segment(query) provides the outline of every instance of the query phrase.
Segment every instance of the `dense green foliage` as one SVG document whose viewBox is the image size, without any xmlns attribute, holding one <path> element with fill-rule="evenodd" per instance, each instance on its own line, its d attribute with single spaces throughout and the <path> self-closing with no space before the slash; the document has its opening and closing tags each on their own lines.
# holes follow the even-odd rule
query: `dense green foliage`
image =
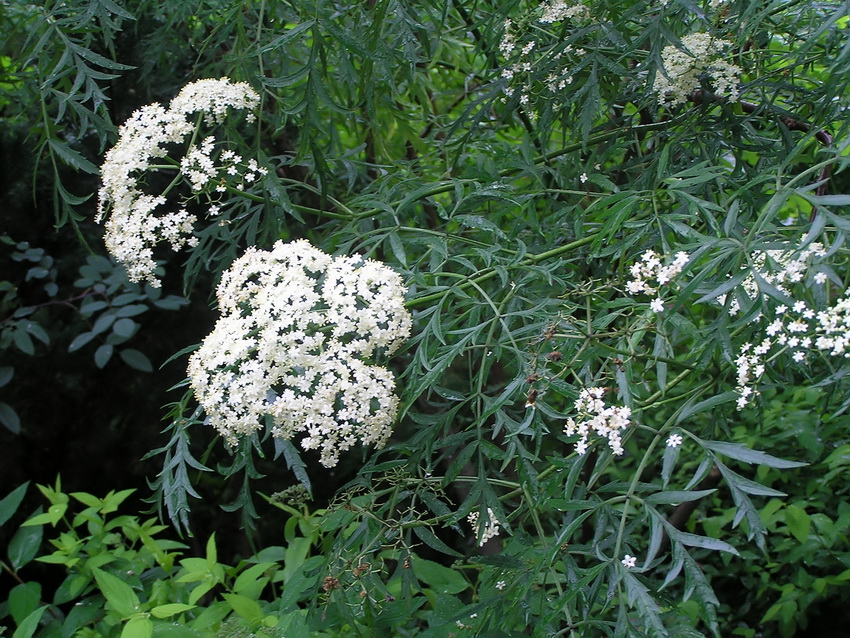
<svg viewBox="0 0 850 638">
<path fill-rule="evenodd" d="M 846 626 L 850 579 L 847 306 L 850 186 L 848 2 L 780 0 L 587 0 L 583 2 L 409 2 L 68 0 L 33 4 L 15 0 L 0 6 L 0 184 L 5 202 L 0 214 L 0 441 L 17 457 L 0 465 L 2 571 L 1 635 L 40 636 L 764 636 L 831 635 Z M 403 277 L 413 336 L 384 365 L 395 374 L 399 408 L 392 436 L 384 448 L 357 447 L 329 470 L 316 453 L 262 429 L 231 444 L 215 433 L 184 377 L 187 358 L 213 325 L 216 284 L 246 249 L 298 238 L 334 255 L 361 255 L 384 263 Z M 97 197 L 104 158 L 135 110 L 157 101 L 164 106 L 196 79 L 225 78 L 249 84 L 259 105 L 217 123 L 196 118 L 190 144 L 176 140 L 137 183 L 196 217 L 194 246 L 155 249 L 162 288 L 130 280 L 104 247 Z M 180 172 L 180 159 L 208 134 L 263 170 L 193 188 Z M 84 454 L 42 454 L 51 439 Z"/>
</svg>

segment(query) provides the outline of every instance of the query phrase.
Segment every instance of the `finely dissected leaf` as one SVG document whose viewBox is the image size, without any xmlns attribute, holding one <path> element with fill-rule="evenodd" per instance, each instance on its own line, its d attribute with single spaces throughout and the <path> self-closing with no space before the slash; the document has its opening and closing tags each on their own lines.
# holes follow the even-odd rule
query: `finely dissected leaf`
<svg viewBox="0 0 850 638">
<path fill-rule="evenodd" d="M 648 504 L 676 504 L 689 501 L 697 500 L 718 491 L 715 489 L 708 490 L 682 491 L 665 491 L 650 495 L 645 499 Z"/>
<path fill-rule="evenodd" d="M 443 554 L 450 556 L 460 557 L 463 555 L 450 547 L 436 536 L 429 528 L 422 526 L 418 526 L 413 529 L 415 535 L 427 545 L 433 549 Z"/>
<path fill-rule="evenodd" d="M 62 160 L 74 168 L 94 175 L 98 175 L 100 171 L 95 165 L 85 158 L 78 152 L 72 149 L 65 143 L 52 138 L 48 140 L 50 148 L 60 156 Z"/>
<path fill-rule="evenodd" d="M 750 449 L 740 444 L 716 441 L 703 441 L 702 444 L 707 448 L 717 453 L 746 463 L 764 465 L 780 469 L 788 469 L 806 466 L 807 463 L 781 459 L 760 451 Z"/>
</svg>

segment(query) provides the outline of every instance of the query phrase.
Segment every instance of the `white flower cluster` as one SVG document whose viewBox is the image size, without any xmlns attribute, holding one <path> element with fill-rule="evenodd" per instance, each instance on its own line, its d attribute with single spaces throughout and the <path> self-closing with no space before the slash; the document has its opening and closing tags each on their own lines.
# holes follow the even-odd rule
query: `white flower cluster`
<svg viewBox="0 0 850 638">
<path fill-rule="evenodd" d="M 664 48 L 661 55 L 665 73 L 658 71 L 652 89 L 660 98 L 670 102 L 674 105 L 684 103 L 692 93 L 700 88 L 700 80 L 703 75 L 712 82 L 716 94 L 734 101 L 739 97 L 739 78 L 742 72 L 741 68 L 719 57 L 723 50 L 731 46 L 730 42 L 715 38 L 706 32 L 698 32 L 681 38 L 685 50 L 681 50 L 672 45 Z"/>
<path fill-rule="evenodd" d="M 354 256 L 331 257 L 302 240 L 289 243 L 277 242 L 270 252 L 251 248 L 225 272 L 216 291 L 222 316 L 190 360 L 188 370 L 191 387 L 213 426 L 233 445 L 241 435 L 250 435 L 267 425 L 274 437 L 289 440 L 298 432 L 305 435 L 300 444 L 304 450 L 320 449 L 322 465 L 333 468 L 341 453 L 359 441 L 381 447 L 388 441 L 398 405 L 393 374 L 385 368 L 369 363 L 379 350 L 391 355 L 411 333 L 411 318 L 404 306 L 405 289 L 398 274 L 380 263 Z"/>
<path fill-rule="evenodd" d="M 506 20 L 499 50 L 505 61 L 501 76 L 505 81 L 503 102 L 517 94 L 521 105 L 529 105 L 534 95 L 542 90 L 548 91 L 547 99 L 558 101 L 562 92 L 573 83 L 572 69 L 576 64 L 575 58 L 580 58 L 587 53 L 584 49 L 571 46 L 562 47 L 563 33 L 549 33 L 546 29 L 547 25 L 566 21 L 583 22 L 590 19 L 590 8 L 580 1 L 548 0 L 533 9 L 516 24 L 510 19 Z M 543 82 L 536 78 L 535 70 L 543 65 L 554 66 Z M 529 117 L 533 119 L 538 116 L 535 110 L 530 110 Z"/>
<path fill-rule="evenodd" d="M 643 253 L 640 261 L 634 263 L 630 268 L 632 279 L 627 282 L 626 288 L 630 295 L 643 294 L 656 297 L 649 305 L 654 312 L 659 313 L 663 311 L 663 300 L 660 295 L 660 291 L 663 287 L 668 286 L 675 277 L 679 275 L 689 259 L 689 254 L 683 251 L 677 252 L 669 264 L 663 264 L 659 255 L 654 250 L 648 250 Z"/>
<path fill-rule="evenodd" d="M 223 78 L 203 80 L 187 85 L 172 101 L 167 109 L 159 104 L 148 105 L 134 112 L 120 129 L 117 144 L 108 151 L 101 169 L 102 185 L 99 191 L 97 222 L 102 221 L 107 215 L 105 241 L 108 251 L 126 267 L 130 281 L 146 281 L 156 287 L 160 283 L 155 275 L 154 246 L 165 241 L 175 250 L 198 243 L 191 235 L 196 217 L 183 210 L 156 215 L 155 210 L 167 204 L 164 195 L 146 195 L 141 188 L 142 175 L 153 165 L 154 160 L 168 156 L 167 145 L 182 143 L 195 129 L 193 114 L 201 113 L 208 124 L 220 124 L 229 109 L 254 109 L 259 103 L 259 95 L 245 83 L 235 83 Z M 215 140 L 208 138 L 190 151 L 180 168 L 196 192 L 217 173 L 209 158 Z"/>
<path fill-rule="evenodd" d="M 764 324 L 763 338 L 754 343 L 747 342 L 742 345 L 735 360 L 737 377 L 738 409 L 742 409 L 758 394 L 754 387 L 764 374 L 767 365 L 782 353 L 790 353 L 792 360 L 797 363 L 805 362 L 810 352 L 820 351 L 833 356 L 850 357 L 850 298 L 844 298 L 825 310 L 818 311 L 802 300 L 796 300 L 790 306 L 783 304 L 774 308 L 772 319 L 768 319 L 759 313 L 754 320 Z M 811 272 L 813 259 L 828 254 L 820 242 L 812 242 L 802 250 L 775 250 L 760 252 L 753 260 L 760 278 L 793 300 L 793 284 L 804 283 L 823 285 L 828 278 L 825 272 Z M 756 278 L 751 273 L 742 283 L 742 288 L 750 298 L 758 298 L 759 292 Z M 737 300 L 730 301 L 730 314 L 738 312 Z"/>
<path fill-rule="evenodd" d="M 813 242 L 803 250 L 791 249 L 781 249 L 756 252 L 753 256 L 752 262 L 758 272 L 758 277 L 787 296 L 792 297 L 788 286 L 803 281 L 813 259 L 826 256 L 826 252 L 822 244 L 818 242 Z M 751 299 L 758 299 L 760 295 L 758 283 L 755 274 L 751 271 L 741 284 L 742 291 Z M 740 310 L 739 300 L 733 297 L 729 303 L 729 313 L 734 317 Z M 826 282 L 826 273 L 818 272 L 813 277 L 815 282 L 819 284 Z M 726 295 L 722 295 L 717 298 L 721 303 L 725 303 Z M 804 236 L 802 242 L 807 240 Z M 757 315 L 755 320 L 761 316 Z"/>
<path fill-rule="evenodd" d="M 625 450 L 622 446 L 621 433 L 630 423 L 631 410 L 627 407 L 606 406 L 603 397 L 605 393 L 605 388 L 599 387 L 584 388 L 575 403 L 575 408 L 581 416 L 581 420 L 577 422 L 572 418 L 568 418 L 564 431 L 567 436 L 579 435 L 580 439 L 576 444 L 576 452 L 580 455 L 585 454 L 588 448 L 588 441 L 590 434 L 594 432 L 608 440 L 608 444 L 615 455 L 622 455 Z"/>
<path fill-rule="evenodd" d="M 589 7 L 579 1 L 549 0 L 541 3 L 541 7 L 543 11 L 540 22 L 549 24 L 566 20 L 583 20 L 590 17 Z"/>
<path fill-rule="evenodd" d="M 799 363 L 805 362 L 810 351 L 821 351 L 829 355 L 850 358 L 850 298 L 843 298 L 824 311 L 815 311 L 803 301 L 797 301 L 790 308 L 782 304 L 775 309 L 776 318 L 765 327 L 765 337 L 756 345 L 744 342 L 735 361 L 737 373 L 738 409 L 743 409 L 757 393 L 754 386 L 764 374 L 767 364 L 782 352 L 789 352 L 793 361 Z"/>
<path fill-rule="evenodd" d="M 494 511 L 488 507 L 487 512 L 488 520 L 479 523 L 479 511 L 472 511 L 468 516 L 468 521 L 475 533 L 476 538 L 479 538 L 479 546 L 482 546 L 492 538 L 499 535 L 500 531 L 500 523 L 496 517 Z"/>
</svg>

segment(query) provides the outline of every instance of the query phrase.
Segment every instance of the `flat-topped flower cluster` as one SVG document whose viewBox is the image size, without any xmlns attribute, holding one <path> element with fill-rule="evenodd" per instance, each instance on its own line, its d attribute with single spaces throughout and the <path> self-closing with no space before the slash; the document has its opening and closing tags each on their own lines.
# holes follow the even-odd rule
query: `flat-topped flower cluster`
<svg viewBox="0 0 850 638">
<path fill-rule="evenodd" d="M 722 53 L 731 47 L 731 43 L 725 40 L 718 39 L 705 32 L 699 32 L 682 37 L 683 50 L 671 45 L 664 48 L 662 52 L 663 72 L 659 71 L 656 75 L 652 89 L 660 99 L 668 101 L 673 105 L 684 103 L 692 93 L 700 88 L 701 78 L 706 78 L 711 84 L 716 94 L 733 101 L 739 98 L 739 79 L 742 72 L 741 68 L 721 57 Z"/>
<path fill-rule="evenodd" d="M 398 405 L 392 372 L 372 363 L 377 353 L 392 354 L 411 333 L 411 316 L 404 306 L 405 289 L 398 274 L 382 264 L 355 256 L 332 257 L 310 245 L 305 239 L 289 243 L 277 242 L 269 252 L 251 248 L 225 272 L 216 292 L 222 317 L 189 361 L 189 381 L 210 422 L 231 444 L 266 427 L 274 437 L 288 440 L 300 433 L 305 435 L 300 444 L 304 450 L 319 449 L 323 466 L 334 467 L 341 453 L 359 442 L 380 447 L 388 441 Z"/>
<path fill-rule="evenodd" d="M 605 394 L 605 388 L 599 387 L 590 387 L 581 390 L 579 397 L 575 403 L 575 408 L 580 416 L 578 421 L 572 418 L 568 418 L 564 431 L 567 436 L 578 434 L 580 438 L 574 447 L 579 455 L 585 454 L 589 446 L 590 435 L 594 432 L 601 437 L 607 439 L 609 446 L 615 455 L 622 455 L 624 451 L 622 444 L 621 433 L 630 423 L 631 410 L 627 407 L 607 406 L 603 398 Z"/>
<path fill-rule="evenodd" d="M 102 185 L 99 191 L 97 222 L 106 219 L 105 241 L 108 251 L 126 268 L 130 281 L 146 281 L 155 287 L 161 285 L 155 274 L 154 247 L 164 241 L 175 251 L 198 242 L 192 234 L 197 217 L 183 208 L 170 212 L 161 212 L 167 203 L 167 192 L 154 195 L 143 192 L 144 176 L 158 158 L 168 163 L 168 146 L 182 143 L 196 131 L 196 120 L 199 114 L 207 125 L 222 124 L 229 109 L 249 109 L 248 120 L 254 118 L 251 112 L 259 103 L 259 96 L 247 83 L 235 83 L 226 78 L 197 81 L 184 87 L 167 108 L 156 103 L 145 106 L 133 113 L 120 129 L 117 143 L 107 153 L 101 169 Z M 199 191 L 221 173 L 210 158 L 216 138 L 208 137 L 198 146 L 191 147 L 183 162 L 175 164 L 172 170 L 179 174 L 177 180 L 186 179 L 194 192 Z M 238 163 L 232 159 L 223 169 L 230 169 Z"/>
</svg>

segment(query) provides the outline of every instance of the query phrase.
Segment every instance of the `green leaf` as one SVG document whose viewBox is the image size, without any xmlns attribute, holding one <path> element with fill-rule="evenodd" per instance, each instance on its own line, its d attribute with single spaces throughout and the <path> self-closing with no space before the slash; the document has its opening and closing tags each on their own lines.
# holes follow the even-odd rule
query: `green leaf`
<svg viewBox="0 0 850 638">
<path fill-rule="evenodd" d="M 68 145 L 53 138 L 48 139 L 49 146 L 69 165 L 76 169 L 95 175 L 99 175 L 99 168 L 85 158 L 78 152 L 70 148 Z"/>
<path fill-rule="evenodd" d="M 8 593 L 8 609 L 17 624 L 21 625 L 29 614 L 30 614 L 38 608 L 41 597 L 41 585 L 35 582 L 18 584 Z"/>
<path fill-rule="evenodd" d="M 122 631 L 121 638 L 150 638 L 153 634 L 153 623 L 146 615 L 135 615 L 127 622 Z"/>
<path fill-rule="evenodd" d="M 760 451 L 750 449 L 740 444 L 734 443 L 715 441 L 701 441 L 704 447 L 717 453 L 746 463 L 764 465 L 779 469 L 788 469 L 806 466 L 808 463 L 785 460 L 775 457 Z"/>
<path fill-rule="evenodd" d="M 69 346 L 68 351 L 72 353 L 80 349 L 89 343 L 97 335 L 93 332 L 86 332 L 81 334 L 74 338 Z"/>
<path fill-rule="evenodd" d="M 14 434 L 19 434 L 21 429 L 21 424 L 19 416 L 13 408 L 4 402 L 0 402 L 0 422 L 6 428 Z"/>
<path fill-rule="evenodd" d="M 9 543 L 8 548 L 8 555 L 12 566 L 16 571 L 30 562 L 40 550 L 43 533 L 43 526 L 23 526 L 19 528 Z"/>
<path fill-rule="evenodd" d="M 24 497 L 30 482 L 27 481 L 15 489 L 0 501 L 0 527 L 11 518 L 17 510 Z"/>
<path fill-rule="evenodd" d="M 235 612 L 250 623 L 256 623 L 262 620 L 264 613 L 258 602 L 245 596 L 238 594 L 223 594 L 223 597 Z"/>
<path fill-rule="evenodd" d="M 660 492 L 651 495 L 645 499 L 647 503 L 655 505 L 658 504 L 677 504 L 684 502 L 697 500 L 718 491 L 715 489 L 708 490 L 684 491 L 668 491 Z"/>
<path fill-rule="evenodd" d="M 146 355 L 135 349 L 124 349 L 119 351 L 119 355 L 124 362 L 130 367 L 143 372 L 152 372 L 153 368 L 152 364 Z"/>
<path fill-rule="evenodd" d="M 460 557 L 463 555 L 451 548 L 434 534 L 428 527 L 422 526 L 416 526 L 413 529 L 415 535 L 427 545 L 438 552 L 455 557 Z"/>
<path fill-rule="evenodd" d="M 107 364 L 111 358 L 114 351 L 114 346 L 110 344 L 103 344 L 95 350 L 94 360 L 96 365 L 99 369 L 103 369 Z"/>
<path fill-rule="evenodd" d="M 796 540 L 802 544 L 808 541 L 810 533 L 812 520 L 810 516 L 801 508 L 793 504 L 787 506 L 784 511 L 785 517 L 785 522 L 789 530 Z"/>
<path fill-rule="evenodd" d="M 415 557 L 412 560 L 412 569 L 417 578 L 430 585 L 433 590 L 438 593 L 456 594 L 467 589 L 470 585 L 460 572 L 423 558 Z"/>
<path fill-rule="evenodd" d="M 47 607 L 48 606 L 42 606 L 30 613 L 18 627 L 12 635 L 12 638 L 31 638 L 37 629 L 42 616 Z"/>
<path fill-rule="evenodd" d="M 132 337 L 138 324 L 130 318 L 120 318 L 113 324 L 112 329 L 115 334 L 123 338 L 128 338 Z"/>
<path fill-rule="evenodd" d="M 678 425 L 690 417 L 696 414 L 707 411 L 716 406 L 735 401 L 739 398 L 739 393 L 732 391 L 727 391 L 719 394 L 694 404 L 686 406 L 679 414 L 676 419 L 675 424 Z"/>
<path fill-rule="evenodd" d="M 12 379 L 14 375 L 14 367 L 10 366 L 2 366 L 0 369 L 0 387 L 6 386 Z"/>
<path fill-rule="evenodd" d="M 93 567 L 92 572 L 97 582 L 100 589 L 110 606 L 118 613 L 121 618 L 130 618 L 140 611 L 140 603 L 138 597 L 130 586 L 120 579 L 112 574 Z"/>
<path fill-rule="evenodd" d="M 169 604 L 160 605 L 151 609 L 150 613 L 155 617 L 160 619 L 167 618 L 172 616 L 195 608 L 197 606 L 180 603 L 171 603 Z"/>
</svg>

